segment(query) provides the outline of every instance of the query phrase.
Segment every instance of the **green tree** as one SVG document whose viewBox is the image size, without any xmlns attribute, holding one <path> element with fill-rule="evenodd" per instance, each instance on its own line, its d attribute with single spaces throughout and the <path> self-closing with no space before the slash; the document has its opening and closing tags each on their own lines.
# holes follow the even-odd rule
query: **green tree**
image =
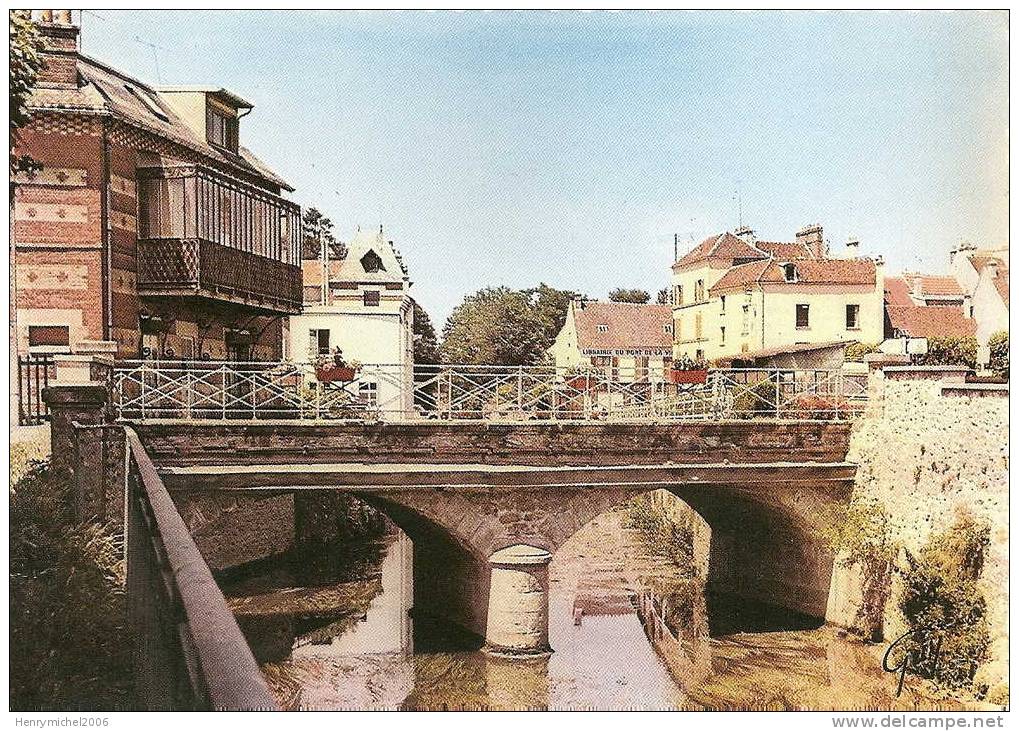
<svg viewBox="0 0 1019 731">
<path fill-rule="evenodd" d="M 668 288 L 662 288 L 657 292 L 656 299 L 656 304 L 663 305 L 667 305 L 671 304 L 671 297 L 670 292 Z"/>
<path fill-rule="evenodd" d="M 323 244 L 329 247 L 329 256 L 333 259 L 344 259 L 347 253 L 345 245 L 335 239 L 333 222 L 314 207 L 309 207 L 304 210 L 302 218 L 303 227 L 302 248 L 302 259 L 318 259 L 321 255 L 321 248 Z"/>
<path fill-rule="evenodd" d="M 486 288 L 467 296 L 461 304 L 454 309 L 443 327 L 443 340 L 440 350 L 441 360 L 446 363 L 509 365 L 531 365 L 540 362 L 564 323 L 569 303 L 576 295 L 541 284 L 535 288 L 516 290 L 506 287 Z"/>
<path fill-rule="evenodd" d="M 609 292 L 609 300 L 613 302 L 643 304 L 647 304 L 651 299 L 650 295 L 647 291 L 639 289 L 617 288 Z"/>
<path fill-rule="evenodd" d="M 10 108 L 9 137 L 9 163 L 11 173 L 36 168 L 36 163 L 28 156 L 18 156 L 13 152 L 18 140 L 18 131 L 28 123 L 30 116 L 27 104 L 29 95 L 44 64 L 41 56 L 42 42 L 35 24 L 26 16 L 25 11 L 10 11 L 9 16 L 10 37 L 9 42 L 9 65 L 10 79 L 9 86 Z"/>
<path fill-rule="evenodd" d="M 1006 331 L 998 331 L 991 335 L 988 344 L 990 352 L 990 358 L 989 367 L 997 375 L 1004 378 L 1008 378 L 1009 368 L 1009 333 Z"/>
<path fill-rule="evenodd" d="M 918 365 L 964 365 L 970 368 L 975 368 L 977 363 L 977 342 L 975 337 L 941 336 L 927 337 L 927 353 L 913 356 L 914 363 Z"/>
<path fill-rule="evenodd" d="M 430 317 L 415 299 L 413 303 L 413 336 L 414 358 L 415 364 L 432 365 L 439 363 L 439 345 L 437 336 Z"/>
</svg>

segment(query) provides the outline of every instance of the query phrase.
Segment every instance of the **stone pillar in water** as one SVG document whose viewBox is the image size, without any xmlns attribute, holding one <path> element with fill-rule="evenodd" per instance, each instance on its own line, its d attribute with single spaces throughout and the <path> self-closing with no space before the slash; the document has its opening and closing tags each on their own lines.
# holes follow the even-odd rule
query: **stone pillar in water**
<svg viewBox="0 0 1019 731">
<path fill-rule="evenodd" d="M 548 551 L 528 545 L 515 545 L 497 551 L 490 557 L 491 579 L 486 634 L 486 652 L 502 656 L 525 656 L 546 655 L 551 653 L 548 638 L 548 565 L 552 557 Z"/>
</svg>

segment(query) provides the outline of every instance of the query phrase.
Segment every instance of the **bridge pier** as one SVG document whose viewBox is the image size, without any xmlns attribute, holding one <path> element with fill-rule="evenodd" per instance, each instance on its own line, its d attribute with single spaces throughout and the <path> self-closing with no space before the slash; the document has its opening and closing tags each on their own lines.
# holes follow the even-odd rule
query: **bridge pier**
<svg viewBox="0 0 1019 731">
<path fill-rule="evenodd" d="M 546 656 L 551 654 L 548 638 L 548 567 L 553 555 L 544 549 L 522 544 L 518 544 L 497 551 L 488 559 L 491 566 L 491 579 L 484 651 L 498 656 Z"/>
</svg>

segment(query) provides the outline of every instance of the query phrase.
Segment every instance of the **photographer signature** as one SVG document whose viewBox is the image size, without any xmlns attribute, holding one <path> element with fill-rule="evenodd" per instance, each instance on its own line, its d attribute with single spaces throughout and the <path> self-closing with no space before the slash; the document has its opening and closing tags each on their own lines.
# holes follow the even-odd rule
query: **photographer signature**
<svg viewBox="0 0 1019 731">
<path fill-rule="evenodd" d="M 941 656 L 942 638 L 940 634 L 936 634 L 923 645 L 908 647 L 906 642 L 921 633 L 930 632 L 927 628 L 920 627 L 906 632 L 891 643 L 884 654 L 882 661 L 882 670 L 889 673 L 898 673 L 897 698 L 901 695 L 907 673 L 912 670 L 918 674 L 921 668 L 929 675 L 935 674 L 944 661 Z M 966 659 L 954 659 L 947 661 L 949 666 L 965 666 L 971 671 L 976 662 Z M 897 648 L 903 650 L 901 658 L 896 665 L 889 664 L 893 653 Z"/>
</svg>

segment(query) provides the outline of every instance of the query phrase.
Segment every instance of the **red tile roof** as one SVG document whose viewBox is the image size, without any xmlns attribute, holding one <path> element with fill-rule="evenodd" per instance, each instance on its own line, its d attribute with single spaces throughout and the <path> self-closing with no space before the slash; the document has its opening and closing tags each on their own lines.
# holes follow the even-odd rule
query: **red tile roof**
<svg viewBox="0 0 1019 731">
<path fill-rule="evenodd" d="M 675 263 L 673 267 L 679 267 L 709 259 L 739 260 L 762 259 L 772 256 L 784 260 L 795 260 L 813 258 L 813 254 L 806 246 L 796 243 L 757 241 L 750 243 L 729 232 L 725 232 L 707 238 Z"/>
<path fill-rule="evenodd" d="M 887 306 L 886 311 L 891 327 L 907 336 L 918 337 L 952 336 L 957 337 L 975 336 L 976 332 L 976 321 L 971 318 L 965 318 L 960 308 L 953 306 Z"/>
<path fill-rule="evenodd" d="M 909 294 L 910 291 L 909 286 L 903 278 L 899 277 L 886 277 L 884 280 L 884 299 L 887 306 L 908 307 L 915 306 Z"/>
<path fill-rule="evenodd" d="M 638 304 L 605 302 L 589 302 L 582 308 L 576 304 L 574 309 L 578 340 L 578 346 L 582 349 L 600 349 L 609 350 L 629 348 L 656 348 L 671 351 L 672 343 L 671 325 L 672 321 L 672 308 L 667 305 Z M 598 325 L 607 325 L 607 332 L 599 332 Z"/>
<path fill-rule="evenodd" d="M 794 262 L 797 275 L 795 282 L 787 282 L 791 284 L 825 284 L 858 285 L 874 284 L 876 280 L 876 265 L 871 259 L 851 259 L 847 260 L 833 259 L 803 259 Z M 781 264 L 774 260 L 765 260 L 731 268 L 711 289 L 711 292 L 720 292 L 756 283 L 787 284 Z"/>
<path fill-rule="evenodd" d="M 903 276 L 911 291 L 916 291 L 917 280 L 919 280 L 920 296 L 963 296 L 963 290 L 953 276 L 943 275 L 934 275 L 915 273 L 904 273 Z"/>
<path fill-rule="evenodd" d="M 1008 309 L 1009 297 L 1009 271 L 1007 265 L 999 265 L 998 275 L 994 282 L 1002 301 Z"/>
</svg>

